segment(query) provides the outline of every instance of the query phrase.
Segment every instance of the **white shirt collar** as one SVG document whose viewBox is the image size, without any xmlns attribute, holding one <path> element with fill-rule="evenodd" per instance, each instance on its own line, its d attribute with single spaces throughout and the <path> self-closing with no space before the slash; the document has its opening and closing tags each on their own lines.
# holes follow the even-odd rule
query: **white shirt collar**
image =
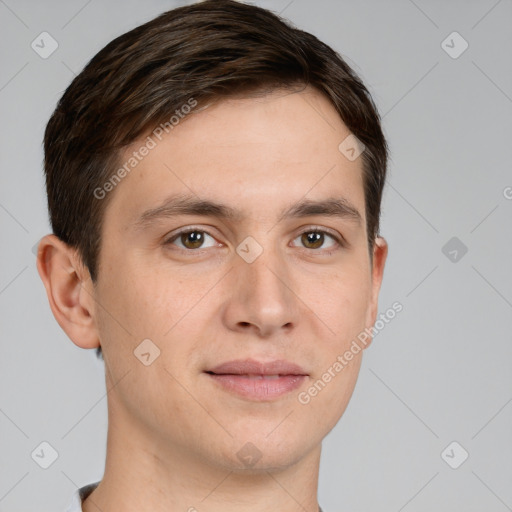
<svg viewBox="0 0 512 512">
<path fill-rule="evenodd" d="M 82 512 L 82 505 L 83 501 L 87 498 L 98 485 L 100 481 L 88 484 L 76 490 L 73 495 L 70 503 L 66 511 L 67 512 Z"/>
</svg>

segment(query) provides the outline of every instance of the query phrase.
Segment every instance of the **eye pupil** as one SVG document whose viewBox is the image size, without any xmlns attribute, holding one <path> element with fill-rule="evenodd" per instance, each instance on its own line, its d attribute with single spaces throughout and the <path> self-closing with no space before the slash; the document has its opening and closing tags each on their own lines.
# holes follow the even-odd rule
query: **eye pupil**
<svg viewBox="0 0 512 512">
<path fill-rule="evenodd" d="M 184 246 L 188 248 L 196 248 L 201 246 L 204 240 L 202 233 L 198 231 L 194 231 L 186 233 L 182 233 L 181 240 Z"/>
<path fill-rule="evenodd" d="M 322 245 L 323 243 L 323 239 L 324 235 L 323 233 L 315 232 L 307 232 L 302 235 L 303 243 L 304 241 L 306 245 L 310 244 L 314 245 L 314 249 Z"/>
</svg>

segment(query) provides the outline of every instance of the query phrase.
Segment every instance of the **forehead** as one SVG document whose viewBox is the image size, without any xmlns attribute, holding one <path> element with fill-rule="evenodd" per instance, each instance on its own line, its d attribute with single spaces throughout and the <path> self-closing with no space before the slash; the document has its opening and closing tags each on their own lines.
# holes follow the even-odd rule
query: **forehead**
<svg viewBox="0 0 512 512">
<path fill-rule="evenodd" d="M 339 145 L 350 133 L 329 100 L 316 90 L 310 88 L 300 92 L 276 91 L 261 97 L 226 99 L 190 112 L 159 139 L 152 133 L 128 147 L 120 159 L 125 162 L 150 139 L 152 147 L 116 188 L 110 208 L 133 224 L 149 208 L 158 208 L 170 194 L 185 194 L 229 204 L 243 216 L 247 216 L 249 211 L 261 218 L 272 213 L 273 206 L 282 213 L 284 205 L 304 199 L 317 199 L 340 196 L 348 200 L 363 216 L 364 196 L 362 182 L 362 159 L 348 160 L 339 149 Z"/>
</svg>

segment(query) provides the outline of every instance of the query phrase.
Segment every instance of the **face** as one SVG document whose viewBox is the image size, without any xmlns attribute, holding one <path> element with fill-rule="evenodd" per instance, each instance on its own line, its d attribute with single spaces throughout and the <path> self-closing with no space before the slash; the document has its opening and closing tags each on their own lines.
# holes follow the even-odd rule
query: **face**
<svg viewBox="0 0 512 512">
<path fill-rule="evenodd" d="M 116 187 L 104 217 L 98 282 L 95 287 L 95 326 L 102 345 L 109 382 L 109 408 L 116 410 L 115 429 L 128 428 L 147 441 L 158 454 L 176 453 L 235 471 L 249 467 L 256 470 L 291 466 L 316 449 L 343 414 L 356 383 L 362 355 L 362 349 L 339 369 L 340 359 L 360 333 L 373 325 L 385 253 L 377 248 L 372 266 L 368 249 L 361 158 L 350 162 L 337 147 L 350 134 L 327 99 L 309 88 L 301 93 L 275 92 L 264 97 L 223 101 L 191 114 L 162 139 Z M 138 142 L 126 151 L 126 160 L 142 144 Z"/>
</svg>

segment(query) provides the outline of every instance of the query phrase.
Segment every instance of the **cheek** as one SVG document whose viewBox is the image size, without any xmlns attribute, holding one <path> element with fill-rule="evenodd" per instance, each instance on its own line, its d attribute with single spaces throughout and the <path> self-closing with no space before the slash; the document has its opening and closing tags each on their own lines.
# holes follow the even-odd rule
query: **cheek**
<svg viewBox="0 0 512 512">
<path fill-rule="evenodd" d="M 365 261 L 363 257 L 359 261 L 355 260 L 334 275 L 331 281 L 324 283 L 327 291 L 328 299 L 318 303 L 318 307 L 323 307 L 323 311 L 325 322 L 335 334 L 323 344 L 323 356 L 310 387 L 302 397 L 304 402 L 308 401 L 312 411 L 321 416 L 326 423 L 324 427 L 328 431 L 336 424 L 348 405 L 357 381 L 364 347 L 357 337 L 364 331 L 371 293 L 371 276 L 365 265 Z"/>
<path fill-rule="evenodd" d="M 361 363 L 360 353 L 339 371 L 333 370 L 334 356 L 326 363 L 312 379 L 309 386 L 300 392 L 297 398 L 298 402 L 297 408 L 300 415 L 296 415 L 299 422 L 308 425 L 314 424 L 313 429 L 317 428 L 323 438 L 338 422 L 346 410 L 354 390 L 357 380 Z"/>
<path fill-rule="evenodd" d="M 366 314 L 371 295 L 371 275 L 361 264 L 351 264 L 322 277 L 315 276 L 303 281 L 304 290 L 307 291 L 308 305 L 311 309 L 325 324 L 331 334 L 338 340 L 343 341 L 348 336 L 356 334 L 365 327 Z"/>
<path fill-rule="evenodd" d="M 134 265 L 126 261 L 116 266 L 106 278 L 101 289 L 100 302 L 110 317 L 106 321 L 116 324 L 121 330 L 122 337 L 126 337 L 128 331 L 133 341 L 149 338 L 162 338 L 177 320 L 183 305 L 180 300 L 182 293 L 179 283 L 171 282 L 169 276 L 143 265 Z"/>
</svg>

